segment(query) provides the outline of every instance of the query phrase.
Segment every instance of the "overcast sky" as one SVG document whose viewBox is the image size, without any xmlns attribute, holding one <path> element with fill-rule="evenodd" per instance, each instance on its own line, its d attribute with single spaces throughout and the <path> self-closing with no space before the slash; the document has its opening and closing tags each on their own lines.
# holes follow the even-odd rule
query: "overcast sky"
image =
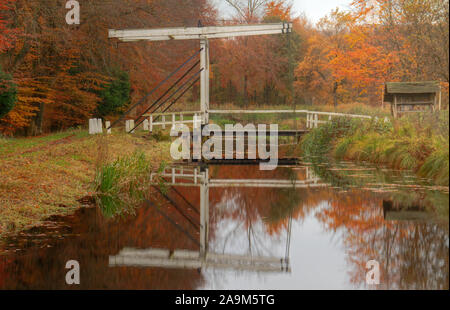
<svg viewBox="0 0 450 310">
<path fill-rule="evenodd" d="M 304 12 L 311 22 L 315 23 L 319 21 L 319 19 L 328 14 L 329 12 L 337 7 L 344 9 L 347 9 L 352 0 L 291 0 L 294 5 L 294 14 L 298 15 L 303 12 Z M 225 0 L 214 0 L 220 9 L 221 14 L 226 17 L 230 11 L 229 6 Z"/>
</svg>

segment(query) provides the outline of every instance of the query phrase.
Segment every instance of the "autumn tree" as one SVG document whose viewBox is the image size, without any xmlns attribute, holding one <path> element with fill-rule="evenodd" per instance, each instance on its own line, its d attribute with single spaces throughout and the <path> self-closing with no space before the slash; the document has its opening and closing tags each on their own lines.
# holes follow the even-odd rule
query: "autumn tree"
<svg viewBox="0 0 450 310">
<path fill-rule="evenodd" d="M 350 11 L 344 12 L 336 10 L 322 20 L 308 43 L 308 53 L 297 69 L 297 88 L 312 97 L 317 98 L 316 102 L 332 104 L 357 102 L 379 104 L 383 85 L 387 81 L 411 81 L 438 80 L 448 83 L 449 36 L 448 1 L 430 0 L 372 0 L 354 0 Z"/>
<path fill-rule="evenodd" d="M 251 6 L 246 2 L 244 7 L 242 1 L 240 9 L 236 9 L 234 23 L 247 22 L 248 18 L 242 18 L 242 12 L 251 12 L 253 22 L 272 23 L 285 22 L 289 21 L 294 23 L 294 32 L 287 35 L 244 37 L 231 39 L 222 41 L 218 54 L 213 66 L 214 74 L 212 101 L 218 103 L 229 102 L 237 104 L 283 104 L 291 100 L 292 94 L 290 86 L 292 79 L 290 68 L 301 56 L 301 44 L 302 38 L 300 34 L 304 26 L 301 19 L 293 16 L 292 7 L 287 1 L 267 1 L 255 11 L 255 5 Z"/>
<path fill-rule="evenodd" d="M 12 47 L 12 43 L 14 38 L 13 36 L 14 32 L 9 28 L 7 27 L 9 23 L 9 22 L 7 14 L 11 9 L 11 4 L 16 0 L 0 0 L 0 53 L 1 53 L 7 49 Z"/>
<path fill-rule="evenodd" d="M 17 38 L 13 47 L 0 54 L 0 61 L 5 71 L 12 74 L 17 85 L 18 94 L 16 106 L 0 122 L 0 132 L 6 134 L 21 133 L 34 134 L 86 124 L 88 118 L 99 115 L 109 117 L 121 106 L 136 102 L 170 72 L 199 47 L 192 41 L 122 44 L 118 44 L 108 39 L 108 29 L 133 28 L 148 28 L 178 26 L 196 26 L 200 19 L 207 25 L 214 17 L 214 11 L 205 0 L 191 0 L 182 2 L 174 0 L 139 0 L 135 1 L 121 0 L 106 1 L 94 0 L 82 2 L 81 25 L 67 25 L 65 21 L 66 9 L 59 1 L 34 1 L 16 0 L 11 2 L 12 13 L 8 16 L 11 28 L 19 28 L 22 32 Z M 130 78 L 126 82 L 125 74 Z M 116 74 L 119 69 L 123 74 Z M 109 12 L 102 15 L 98 12 Z"/>
<path fill-rule="evenodd" d="M 0 118 L 7 114 L 12 109 L 14 105 L 16 100 L 17 92 L 16 85 L 12 81 L 12 77 L 4 72 L 3 73 L 2 69 L 0 65 Z"/>
</svg>

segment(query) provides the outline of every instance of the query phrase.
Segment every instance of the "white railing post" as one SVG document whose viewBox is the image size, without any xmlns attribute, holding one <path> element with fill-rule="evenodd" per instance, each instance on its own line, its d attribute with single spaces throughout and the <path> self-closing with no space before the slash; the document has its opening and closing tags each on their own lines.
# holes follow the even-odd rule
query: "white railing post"
<svg viewBox="0 0 450 310">
<path fill-rule="evenodd" d="M 150 119 L 149 124 L 149 131 L 152 132 L 153 130 L 153 116 L 151 115 L 150 114 L 149 121 Z"/>
<path fill-rule="evenodd" d="M 170 128 L 175 128 L 176 120 L 176 116 L 174 112 L 172 115 L 172 127 Z"/>
<path fill-rule="evenodd" d="M 93 119 L 89 119 L 89 133 L 90 135 L 94 134 L 93 127 Z"/>
<path fill-rule="evenodd" d="M 193 119 L 193 129 L 196 129 L 197 127 L 197 114 L 194 114 Z"/>
<path fill-rule="evenodd" d="M 184 117 L 182 113 L 180 113 L 180 121 L 183 122 L 184 121 Z"/>
<path fill-rule="evenodd" d="M 110 128 L 111 124 L 110 121 L 105 121 L 105 127 L 107 130 L 107 134 L 111 134 L 112 133 L 112 129 Z"/>
<path fill-rule="evenodd" d="M 103 126 L 102 119 L 97 119 L 97 133 L 103 133 Z"/>
<path fill-rule="evenodd" d="M 165 129 L 166 128 L 165 119 L 166 121 L 165 115 L 162 115 L 162 129 Z"/>
<path fill-rule="evenodd" d="M 149 129 L 149 120 L 147 119 L 145 119 L 143 123 L 143 129 L 144 131 L 148 131 Z"/>
<path fill-rule="evenodd" d="M 315 116 L 315 128 L 318 128 L 318 114 L 315 114 L 314 118 Z"/>
<path fill-rule="evenodd" d="M 132 134 L 135 133 L 135 129 L 132 128 L 134 128 L 135 124 L 134 125 L 134 120 L 130 120 L 130 124 L 129 127 L 130 125 L 130 130 L 133 129 L 132 132 L 131 131 Z"/>
</svg>

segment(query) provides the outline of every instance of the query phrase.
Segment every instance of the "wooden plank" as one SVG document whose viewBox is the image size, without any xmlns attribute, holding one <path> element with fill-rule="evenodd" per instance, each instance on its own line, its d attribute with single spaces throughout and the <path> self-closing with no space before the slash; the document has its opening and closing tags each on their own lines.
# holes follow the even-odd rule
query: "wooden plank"
<svg viewBox="0 0 450 310">
<path fill-rule="evenodd" d="M 137 29 L 119 30 L 109 29 L 109 38 L 117 38 L 124 41 L 148 40 L 151 41 L 173 40 L 220 38 L 238 36 L 273 34 L 288 32 L 292 29 L 292 24 L 288 23 L 277 23 L 273 24 L 244 25 L 226 26 L 198 27 L 185 27 L 153 29 Z"/>
<path fill-rule="evenodd" d="M 177 111 L 179 112 L 174 112 L 156 113 L 149 113 L 142 115 L 145 117 L 154 116 L 165 116 L 174 114 L 181 115 L 186 115 L 191 114 L 193 115 L 197 113 L 198 114 L 202 112 L 200 111 Z"/>
<path fill-rule="evenodd" d="M 410 106 L 419 105 L 433 105 L 433 101 L 424 101 L 416 102 L 412 101 L 414 102 L 397 102 L 397 103 L 398 106 L 403 105 L 412 105 Z"/>
<path fill-rule="evenodd" d="M 209 113 L 212 114 L 268 114 L 275 113 L 273 114 L 290 113 L 303 113 L 307 114 L 307 113 L 320 115 L 333 116 L 337 116 L 357 118 L 363 118 L 370 119 L 373 117 L 366 115 L 362 115 L 350 114 L 331 112 L 313 111 L 305 110 L 210 110 Z"/>
</svg>

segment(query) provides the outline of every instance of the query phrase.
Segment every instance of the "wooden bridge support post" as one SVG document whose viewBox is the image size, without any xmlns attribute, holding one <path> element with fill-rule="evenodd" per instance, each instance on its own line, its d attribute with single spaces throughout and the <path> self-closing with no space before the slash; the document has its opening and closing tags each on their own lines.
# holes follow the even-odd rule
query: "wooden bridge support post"
<svg viewBox="0 0 450 310">
<path fill-rule="evenodd" d="M 208 113 L 209 109 L 209 94 L 210 96 L 209 77 L 210 64 L 209 53 L 209 40 L 205 38 L 200 40 L 200 46 L 201 50 L 200 57 L 200 66 L 202 70 L 200 78 L 200 93 L 201 117 L 202 125 L 205 125 L 209 123 L 209 117 Z"/>
</svg>

